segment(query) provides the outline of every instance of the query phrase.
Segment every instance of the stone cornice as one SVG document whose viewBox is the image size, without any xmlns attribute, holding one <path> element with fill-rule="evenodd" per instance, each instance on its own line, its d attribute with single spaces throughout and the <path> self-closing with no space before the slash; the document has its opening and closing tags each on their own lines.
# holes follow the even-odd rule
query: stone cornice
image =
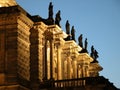
<svg viewBox="0 0 120 90">
<path fill-rule="evenodd" d="M 34 25 L 34 29 L 38 29 L 36 30 L 43 31 L 43 32 L 47 29 L 47 25 L 42 22 L 35 22 Z M 39 30 L 39 29 L 40 29 L 41 30 Z"/>
<path fill-rule="evenodd" d="M 33 26 L 33 21 L 28 18 L 27 16 L 22 13 L 20 13 L 19 17 L 18 15 L 18 20 L 20 20 L 25 24 L 28 26 L 30 27 L 28 28 L 32 28 Z M 18 23 L 20 24 L 19 21 Z"/>
<path fill-rule="evenodd" d="M 91 58 L 87 53 L 80 53 L 77 59 L 79 61 L 86 61 L 84 62 L 88 61 L 86 62 L 92 62 L 93 60 L 92 56 Z"/>
<path fill-rule="evenodd" d="M 73 40 L 69 40 L 71 41 L 65 41 L 65 47 L 62 49 L 68 49 L 72 48 L 70 49 L 74 48 L 75 50 L 75 47 L 77 52 L 82 50 L 82 48 L 78 46 L 76 42 Z"/>
<path fill-rule="evenodd" d="M 89 70 L 100 71 L 104 70 L 103 69 L 98 63 L 91 63 L 90 66 Z"/>
<path fill-rule="evenodd" d="M 49 30 L 53 32 L 53 33 L 57 35 L 58 33 L 60 35 L 61 32 L 61 37 L 64 38 L 66 38 L 68 36 L 59 26 L 55 25 L 49 25 L 47 28 L 47 30 Z"/>
</svg>

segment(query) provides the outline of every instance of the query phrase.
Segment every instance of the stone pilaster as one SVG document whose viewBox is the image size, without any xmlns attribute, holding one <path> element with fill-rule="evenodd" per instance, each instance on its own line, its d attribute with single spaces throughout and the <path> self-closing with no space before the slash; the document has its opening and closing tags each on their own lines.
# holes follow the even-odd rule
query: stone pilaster
<svg viewBox="0 0 120 90">
<path fill-rule="evenodd" d="M 41 82 L 42 81 L 45 75 L 44 74 L 45 70 L 48 70 L 44 68 L 45 54 L 44 52 L 45 48 L 45 43 L 44 39 L 43 34 L 46 29 L 47 26 L 42 22 L 35 22 L 34 25 L 34 29 L 32 33 L 36 33 L 33 38 L 30 38 L 34 40 L 33 41 L 37 43 L 34 43 L 34 46 L 36 45 L 36 48 L 38 49 L 34 50 L 38 53 L 36 53 L 38 61 L 37 60 L 38 64 L 38 78 Z M 35 41 L 36 38 L 37 42 Z"/>
<path fill-rule="evenodd" d="M 33 90 L 38 90 L 39 86 L 39 82 L 38 84 L 39 80 L 39 56 L 38 58 L 39 55 L 38 50 L 38 46 L 39 42 L 38 35 L 39 35 L 37 27 L 36 29 L 35 26 L 32 28 L 31 27 L 30 34 L 30 88 Z"/>
</svg>

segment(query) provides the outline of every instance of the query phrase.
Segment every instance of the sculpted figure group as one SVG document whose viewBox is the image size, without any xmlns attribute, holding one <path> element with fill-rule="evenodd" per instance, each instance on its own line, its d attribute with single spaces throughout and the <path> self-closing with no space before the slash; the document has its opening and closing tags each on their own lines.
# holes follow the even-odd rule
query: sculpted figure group
<svg viewBox="0 0 120 90">
<path fill-rule="evenodd" d="M 56 15 L 55 20 L 55 24 L 56 24 L 61 27 L 60 24 L 61 18 L 60 14 L 60 10 L 59 10 Z"/>
<path fill-rule="evenodd" d="M 61 15 L 60 9 L 56 14 L 55 19 L 55 23 L 53 17 L 53 7 L 52 2 L 50 2 L 49 6 L 48 10 L 49 8 L 49 14 L 48 19 L 52 19 L 54 24 L 59 25 L 57 26 L 61 27 L 60 24 L 61 18 L 60 13 Z M 75 31 L 74 26 L 72 26 L 71 31 L 70 33 L 70 25 L 68 19 L 66 22 L 65 29 L 66 27 L 66 32 L 68 35 L 68 37 L 64 40 L 72 40 L 76 41 L 75 38 Z M 83 48 L 83 51 L 81 52 L 87 52 L 88 54 L 87 50 L 88 44 L 87 38 L 85 38 L 84 45 L 83 47 L 83 35 L 84 34 L 80 34 L 80 36 L 78 38 L 78 45 L 82 48 Z M 98 52 L 94 49 L 94 46 L 92 46 L 91 49 L 91 54 L 90 54 L 93 59 L 98 60 L 96 59 L 100 56 L 98 56 Z"/>
<path fill-rule="evenodd" d="M 61 18 L 60 13 L 60 9 L 56 14 L 55 20 L 54 22 L 53 15 L 53 6 L 51 1 L 48 8 L 48 12 L 49 16 L 48 14 L 48 19 L 50 23 L 48 24 L 55 24 L 61 27 L 60 24 Z"/>
<path fill-rule="evenodd" d="M 99 58 L 97 50 L 95 50 L 93 44 L 91 47 L 91 57 L 95 60 L 97 60 L 98 56 Z"/>
</svg>

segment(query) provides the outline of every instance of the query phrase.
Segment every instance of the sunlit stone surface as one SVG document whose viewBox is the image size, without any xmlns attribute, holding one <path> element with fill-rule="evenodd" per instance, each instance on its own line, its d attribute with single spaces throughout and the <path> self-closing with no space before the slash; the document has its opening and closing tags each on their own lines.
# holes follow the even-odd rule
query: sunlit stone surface
<svg viewBox="0 0 120 90">
<path fill-rule="evenodd" d="M 0 7 L 7 7 L 17 5 L 17 4 L 15 0 L 0 0 Z"/>
<path fill-rule="evenodd" d="M 99 64 L 99 63 L 92 58 L 87 52 L 81 52 L 83 49 L 73 40 L 66 40 L 66 39 L 69 35 L 62 30 L 58 25 L 46 23 L 47 22 L 49 22 L 49 18 L 47 19 L 41 19 L 41 17 L 37 16 L 32 16 L 29 14 L 16 3 L 15 0 L 0 0 L 0 5 L 4 8 L 0 8 L 0 90 L 58 90 L 70 90 L 68 89 L 75 90 L 118 90 L 116 89 L 112 89 L 110 88 L 114 86 L 108 81 L 109 80 L 99 76 L 99 72 L 103 69 Z"/>
</svg>

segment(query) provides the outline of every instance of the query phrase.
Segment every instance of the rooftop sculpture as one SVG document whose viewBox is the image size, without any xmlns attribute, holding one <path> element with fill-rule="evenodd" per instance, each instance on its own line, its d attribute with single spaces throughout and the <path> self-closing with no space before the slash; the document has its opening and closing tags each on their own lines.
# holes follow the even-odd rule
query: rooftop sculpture
<svg viewBox="0 0 120 90">
<path fill-rule="evenodd" d="M 83 43 L 82 39 L 83 37 L 82 36 L 84 35 L 80 34 L 80 36 L 78 38 L 79 46 L 83 48 Z"/>
<path fill-rule="evenodd" d="M 73 25 L 71 30 L 72 40 L 76 41 L 75 38 L 75 30 Z"/>
<path fill-rule="evenodd" d="M 55 20 L 55 24 L 56 24 L 61 27 L 60 24 L 61 18 L 60 14 L 60 10 L 59 10 L 56 15 Z"/>
</svg>

